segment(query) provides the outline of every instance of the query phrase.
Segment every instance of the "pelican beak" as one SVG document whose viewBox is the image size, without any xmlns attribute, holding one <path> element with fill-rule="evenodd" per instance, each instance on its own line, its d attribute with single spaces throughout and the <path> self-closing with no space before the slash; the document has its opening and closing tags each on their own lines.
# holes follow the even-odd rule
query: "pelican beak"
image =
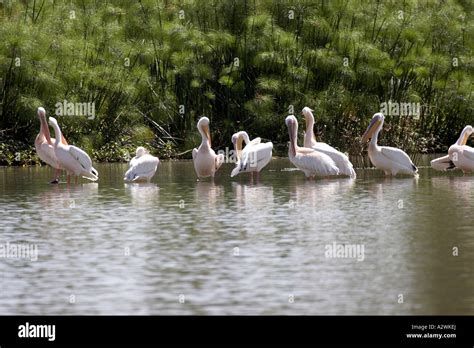
<svg viewBox="0 0 474 348">
<path fill-rule="evenodd" d="M 466 144 L 468 140 L 470 135 L 466 132 L 465 133 L 462 140 L 461 145 L 466 145 Z"/>
<path fill-rule="evenodd" d="M 38 112 L 38 116 L 40 120 L 40 122 L 44 132 L 44 135 L 49 145 L 53 145 L 51 138 L 51 137 L 47 120 L 44 112 Z"/>
<path fill-rule="evenodd" d="M 240 159 L 242 155 L 243 141 L 244 140 L 242 135 L 238 137 L 236 141 L 236 145 L 237 151 L 238 159 Z"/>
<path fill-rule="evenodd" d="M 369 141 L 372 137 L 375 131 L 378 127 L 380 123 L 380 120 L 376 118 L 373 118 L 370 123 L 367 129 L 364 133 L 362 137 L 362 141 L 364 142 Z"/>
<path fill-rule="evenodd" d="M 293 156 L 296 156 L 295 139 L 295 135 L 294 133 L 295 129 L 294 124 L 295 123 L 291 122 L 288 127 L 289 131 L 290 146 L 290 150 Z"/>
<path fill-rule="evenodd" d="M 204 128 L 204 131 L 208 140 L 209 147 L 211 147 L 211 136 L 209 126 L 206 125 Z"/>
</svg>

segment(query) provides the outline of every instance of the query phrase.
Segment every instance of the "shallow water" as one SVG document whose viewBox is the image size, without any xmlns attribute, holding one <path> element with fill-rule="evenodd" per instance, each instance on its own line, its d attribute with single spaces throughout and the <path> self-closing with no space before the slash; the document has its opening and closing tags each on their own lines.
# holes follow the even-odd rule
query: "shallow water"
<svg viewBox="0 0 474 348">
<path fill-rule="evenodd" d="M 258 184 L 252 183 L 246 175 L 229 179 L 232 164 L 224 164 L 214 181 L 196 181 L 192 161 L 163 161 L 151 183 L 126 185 L 122 180 L 126 164 L 101 164 L 96 166 L 101 176 L 98 183 L 48 185 L 53 170 L 45 167 L 17 168 L 0 168 L 0 244 L 37 246 L 37 258 L 0 257 L 0 314 L 343 314 L 474 314 L 474 236 L 472 215 L 474 203 L 474 176 L 457 173 L 443 174 L 422 166 L 418 180 L 408 177 L 384 178 L 378 170 L 357 170 L 358 180 L 336 179 L 306 180 L 301 172 L 292 170 L 288 159 L 274 159 L 264 171 Z M 325 253 L 333 243 L 359 246 L 359 257 L 331 258 Z M 458 256 L 453 256 L 453 247 L 458 247 Z"/>
</svg>

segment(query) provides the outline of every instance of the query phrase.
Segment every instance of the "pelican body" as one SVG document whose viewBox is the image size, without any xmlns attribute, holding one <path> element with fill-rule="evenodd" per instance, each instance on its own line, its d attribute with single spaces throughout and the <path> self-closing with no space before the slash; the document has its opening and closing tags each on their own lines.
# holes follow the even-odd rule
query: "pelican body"
<svg viewBox="0 0 474 348">
<path fill-rule="evenodd" d="M 59 183 L 59 173 L 62 168 L 59 163 L 56 157 L 54 149 L 54 144 L 56 140 L 50 136 L 50 132 L 48 124 L 46 118 L 46 110 L 42 107 L 37 108 L 37 112 L 40 122 L 40 131 L 37 136 L 35 140 L 35 148 L 39 158 L 46 163 L 55 169 L 55 177 L 50 183 Z M 68 145 L 66 140 L 62 135 L 61 140 L 62 144 Z"/>
<path fill-rule="evenodd" d="M 54 145 L 55 154 L 60 166 L 66 170 L 68 174 L 67 178 L 68 184 L 70 180 L 70 175 L 76 176 L 76 184 L 77 182 L 77 177 L 81 176 L 95 182 L 98 178 L 98 173 L 96 169 L 92 167 L 92 162 L 88 154 L 81 149 L 75 146 L 64 144 L 60 141 L 62 134 L 56 119 L 50 116 L 49 121 L 55 132 L 56 138 Z"/>
<path fill-rule="evenodd" d="M 362 137 L 362 141 L 370 141 L 368 149 L 368 154 L 371 162 L 376 168 L 384 171 L 386 175 L 396 175 L 399 173 L 417 176 L 418 169 L 412 162 L 408 155 L 403 151 L 397 148 L 384 146 L 378 146 L 377 142 L 379 133 L 382 128 L 384 121 L 384 117 L 382 113 L 376 113 L 373 117 L 367 129 Z"/>
<path fill-rule="evenodd" d="M 210 134 L 209 125 L 210 121 L 207 117 L 203 117 L 198 121 L 197 126 L 198 130 L 201 135 L 202 139 L 201 143 L 198 149 L 194 148 L 192 152 L 194 167 L 198 178 L 213 177 L 224 161 L 224 155 L 222 154 L 216 155 L 214 150 L 211 147 L 211 138 Z"/>
<path fill-rule="evenodd" d="M 339 175 L 339 170 L 334 161 L 327 155 L 311 148 L 299 147 L 297 144 L 298 122 L 295 116 L 290 115 L 285 119 L 285 123 L 288 128 L 290 142 L 288 155 L 290 160 L 294 166 L 303 171 L 306 176 L 310 178 L 317 176 Z"/>
<path fill-rule="evenodd" d="M 312 111 L 309 107 L 306 107 L 301 111 L 305 118 L 306 128 L 304 139 L 304 147 L 313 149 L 317 151 L 325 154 L 329 156 L 335 163 L 339 170 L 339 174 L 346 175 L 354 179 L 356 178 L 356 174 L 353 168 L 353 166 L 348 157 L 343 153 L 337 150 L 333 147 L 323 142 L 317 142 L 315 138 L 313 130 L 314 124 L 314 117 Z"/>
<path fill-rule="evenodd" d="M 232 137 L 232 141 L 237 158 L 236 166 L 231 173 L 231 178 L 243 172 L 256 173 L 258 174 L 270 161 L 272 157 L 273 144 L 271 142 L 261 143 L 261 138 L 256 138 L 250 141 L 248 134 L 244 131 L 236 132 Z M 243 142 L 247 145 L 242 149 Z"/>
<path fill-rule="evenodd" d="M 143 182 L 141 181 L 149 182 L 156 172 L 159 162 L 158 157 L 153 156 L 143 147 L 138 147 L 136 150 L 136 156 L 130 160 L 130 167 L 125 174 L 124 180 L 131 182 Z"/>
</svg>

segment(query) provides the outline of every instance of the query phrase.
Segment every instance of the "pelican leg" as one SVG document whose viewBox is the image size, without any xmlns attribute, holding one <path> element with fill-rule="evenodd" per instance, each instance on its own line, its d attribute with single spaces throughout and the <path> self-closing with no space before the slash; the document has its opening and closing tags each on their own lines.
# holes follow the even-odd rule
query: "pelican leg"
<svg viewBox="0 0 474 348">
<path fill-rule="evenodd" d="M 70 182 L 70 174 L 67 174 L 67 183 L 69 186 Z"/>
</svg>

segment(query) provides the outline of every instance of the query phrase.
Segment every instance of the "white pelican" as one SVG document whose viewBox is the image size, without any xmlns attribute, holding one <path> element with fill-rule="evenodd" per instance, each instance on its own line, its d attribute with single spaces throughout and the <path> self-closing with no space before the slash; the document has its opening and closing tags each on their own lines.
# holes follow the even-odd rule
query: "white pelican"
<svg viewBox="0 0 474 348">
<path fill-rule="evenodd" d="M 81 149 L 75 146 L 64 144 L 60 141 L 62 134 L 56 119 L 50 116 L 49 121 L 50 125 L 54 128 L 56 139 L 54 145 L 55 154 L 60 166 L 67 171 L 67 183 L 70 184 L 70 175 L 74 175 L 76 176 L 75 180 L 77 184 L 77 177 L 81 176 L 95 182 L 98 178 L 98 173 L 96 169 L 92 167 L 92 162 L 88 154 Z"/>
<path fill-rule="evenodd" d="M 246 172 L 254 173 L 258 176 L 259 172 L 271 161 L 273 145 L 272 142 L 262 143 L 260 138 L 256 138 L 250 141 L 248 134 L 244 131 L 236 132 L 232 137 L 232 142 L 236 153 L 237 161 L 236 166 L 231 173 L 231 178 L 239 174 L 239 173 Z M 246 145 L 242 151 L 242 144 L 245 140 Z"/>
<path fill-rule="evenodd" d="M 460 169 L 465 173 L 470 171 L 474 171 L 474 149 L 467 145 L 465 145 L 468 139 L 473 132 L 473 128 L 469 125 L 463 129 L 460 137 L 456 143 L 449 148 L 448 153 L 449 159 L 453 162 L 454 166 Z"/>
<path fill-rule="evenodd" d="M 130 160 L 130 167 L 125 174 L 124 180 L 127 181 L 137 182 L 144 181 L 149 182 L 151 178 L 155 175 L 159 161 L 158 157 L 155 157 L 149 154 L 148 150 L 143 147 L 138 147 L 136 150 L 136 156 Z"/>
<path fill-rule="evenodd" d="M 404 151 L 393 147 L 379 146 L 377 144 L 378 135 L 384 123 L 384 117 L 382 113 L 375 113 L 367 129 L 362 137 L 362 141 L 366 141 L 371 140 L 368 149 L 368 154 L 372 163 L 376 168 L 384 171 L 386 175 L 395 175 L 398 173 L 413 175 L 418 176 L 417 172 L 418 170 L 409 157 Z"/>
<path fill-rule="evenodd" d="M 224 161 L 224 155 L 222 154 L 216 155 L 214 150 L 211 147 L 211 139 L 209 127 L 210 120 L 206 117 L 201 117 L 197 124 L 198 130 L 202 137 L 202 142 L 198 149 L 194 148 L 192 152 L 193 160 L 196 173 L 199 178 L 209 177 L 214 177 L 215 173 L 221 166 Z"/>
<path fill-rule="evenodd" d="M 305 173 L 306 177 L 337 175 L 339 175 L 339 170 L 334 161 L 327 155 L 310 148 L 300 147 L 297 144 L 298 123 L 296 117 L 290 114 L 285 120 L 285 123 L 288 128 L 290 142 L 289 147 L 289 159 L 296 167 Z"/>
<path fill-rule="evenodd" d="M 444 171 L 456 168 L 456 164 L 451 160 L 450 155 L 448 150 L 448 155 L 435 159 L 431 161 L 431 167 L 436 170 Z M 454 150 L 460 150 L 466 143 L 469 137 L 473 133 L 473 128 L 468 125 L 463 130 L 460 136 L 456 142 L 450 149 L 452 148 L 452 154 L 454 155 Z M 459 160 L 459 155 L 455 155 L 457 158 Z"/>
<path fill-rule="evenodd" d="M 37 136 L 35 140 L 35 148 L 38 155 L 40 159 L 44 162 L 48 164 L 55 169 L 55 178 L 50 182 L 55 184 L 59 182 L 59 175 L 61 168 L 55 154 L 54 145 L 55 139 L 51 138 L 48 124 L 46 118 L 46 110 L 42 107 L 37 108 L 37 112 L 40 122 L 40 131 Z M 62 135 L 61 140 L 62 144 L 68 145 L 66 140 Z"/>
<path fill-rule="evenodd" d="M 340 174 L 349 176 L 354 179 L 356 178 L 356 174 L 353 168 L 353 166 L 348 157 L 343 153 L 337 150 L 331 146 L 323 142 L 317 142 L 315 138 L 313 130 L 314 124 L 314 117 L 312 111 L 309 107 L 304 107 L 301 113 L 305 116 L 306 129 L 304 139 L 304 146 L 308 148 L 312 148 L 329 156 L 335 162 Z"/>
</svg>

